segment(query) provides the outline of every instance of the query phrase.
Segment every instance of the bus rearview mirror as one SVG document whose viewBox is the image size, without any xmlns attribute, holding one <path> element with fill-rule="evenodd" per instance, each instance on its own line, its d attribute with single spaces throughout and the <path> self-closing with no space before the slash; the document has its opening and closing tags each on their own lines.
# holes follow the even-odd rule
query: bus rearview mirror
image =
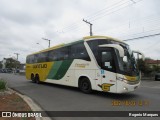
<svg viewBox="0 0 160 120">
<path fill-rule="evenodd" d="M 145 58 L 145 57 L 143 53 L 139 51 L 134 50 L 131 52 L 136 53 L 142 55 L 142 59 L 144 62 Z"/>
</svg>

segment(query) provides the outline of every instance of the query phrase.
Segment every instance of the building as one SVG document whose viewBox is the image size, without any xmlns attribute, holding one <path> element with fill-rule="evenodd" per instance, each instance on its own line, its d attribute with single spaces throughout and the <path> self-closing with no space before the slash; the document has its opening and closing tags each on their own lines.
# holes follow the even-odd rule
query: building
<svg viewBox="0 0 160 120">
<path fill-rule="evenodd" d="M 150 67 L 148 68 L 153 68 L 157 66 L 158 67 L 160 67 L 160 60 L 156 60 L 149 59 L 145 60 L 145 64 L 148 66 Z"/>
<path fill-rule="evenodd" d="M 25 68 L 25 63 L 21 63 L 19 67 L 20 70 L 24 70 Z"/>
</svg>

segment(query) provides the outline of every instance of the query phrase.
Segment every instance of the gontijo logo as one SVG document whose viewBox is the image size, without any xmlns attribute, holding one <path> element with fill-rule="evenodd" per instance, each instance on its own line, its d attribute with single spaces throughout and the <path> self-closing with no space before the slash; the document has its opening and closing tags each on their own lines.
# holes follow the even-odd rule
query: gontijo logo
<svg viewBox="0 0 160 120">
<path fill-rule="evenodd" d="M 32 66 L 34 67 L 32 68 L 47 68 L 47 64 L 36 64 Z"/>
</svg>

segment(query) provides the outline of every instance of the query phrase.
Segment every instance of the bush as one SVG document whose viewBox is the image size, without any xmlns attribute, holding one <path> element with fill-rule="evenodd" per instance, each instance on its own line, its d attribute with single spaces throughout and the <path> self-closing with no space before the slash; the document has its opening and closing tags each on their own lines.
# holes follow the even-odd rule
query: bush
<svg viewBox="0 0 160 120">
<path fill-rule="evenodd" d="M 6 90 L 6 82 L 4 80 L 0 79 L 0 92 L 2 90 Z"/>
</svg>

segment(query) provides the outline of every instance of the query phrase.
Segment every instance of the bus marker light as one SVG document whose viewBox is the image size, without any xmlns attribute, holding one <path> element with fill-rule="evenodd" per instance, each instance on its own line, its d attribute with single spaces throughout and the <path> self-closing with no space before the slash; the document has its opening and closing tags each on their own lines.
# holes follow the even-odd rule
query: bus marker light
<svg viewBox="0 0 160 120">
<path fill-rule="evenodd" d="M 110 80 L 110 82 L 117 82 L 114 80 Z"/>
</svg>

